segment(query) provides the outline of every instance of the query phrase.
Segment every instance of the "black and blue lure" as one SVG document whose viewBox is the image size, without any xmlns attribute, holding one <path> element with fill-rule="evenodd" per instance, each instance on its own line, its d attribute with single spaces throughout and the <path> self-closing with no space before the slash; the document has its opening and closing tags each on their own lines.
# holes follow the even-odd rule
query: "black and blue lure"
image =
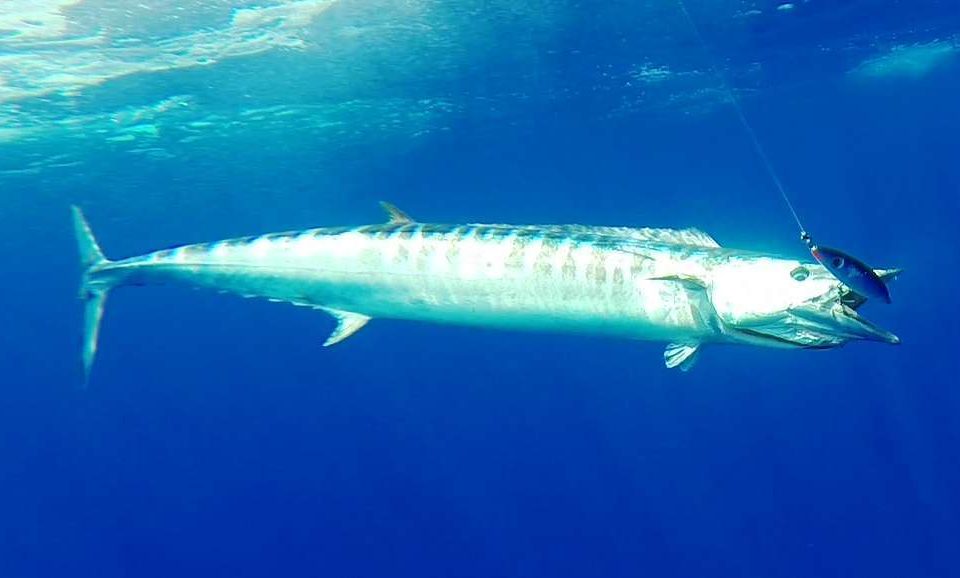
<svg viewBox="0 0 960 578">
<path fill-rule="evenodd" d="M 831 273 L 837 279 L 852 290 L 864 297 L 877 299 L 889 304 L 892 300 L 887 285 L 873 269 L 860 260 L 840 250 L 816 245 L 808 232 L 801 230 L 801 239 L 808 247 L 813 257 Z"/>
</svg>

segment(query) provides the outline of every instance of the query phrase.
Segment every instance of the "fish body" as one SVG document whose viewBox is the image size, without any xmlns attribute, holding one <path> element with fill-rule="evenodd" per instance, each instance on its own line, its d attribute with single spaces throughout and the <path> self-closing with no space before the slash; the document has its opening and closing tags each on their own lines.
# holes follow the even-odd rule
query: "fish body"
<svg viewBox="0 0 960 578">
<path fill-rule="evenodd" d="M 758 309 L 778 309 L 780 299 L 774 295 L 780 283 L 798 284 L 787 271 L 805 265 L 789 260 L 721 248 L 711 237 L 695 229 L 648 229 L 571 225 L 427 224 L 414 221 L 391 205 L 385 205 L 391 218 L 385 223 L 354 227 L 320 228 L 180 246 L 118 261 L 106 260 L 78 208 L 73 213 L 85 271 L 81 295 L 87 303 L 84 360 L 87 373 L 92 365 L 106 293 L 117 286 L 176 283 L 322 309 L 338 319 L 338 327 L 325 344 L 332 345 L 355 333 L 371 318 L 401 319 L 518 330 L 558 331 L 670 342 L 665 356 L 668 367 L 690 368 L 701 343 L 726 342 L 802 347 L 835 346 L 851 337 L 832 335 L 796 343 L 782 336 L 771 338 L 760 327 L 744 332 L 737 326 Z M 840 306 L 843 292 L 821 266 L 810 263 L 818 282 Z M 768 275 L 787 276 L 772 284 L 763 280 Z M 882 340 L 896 340 L 887 333 Z"/>
</svg>

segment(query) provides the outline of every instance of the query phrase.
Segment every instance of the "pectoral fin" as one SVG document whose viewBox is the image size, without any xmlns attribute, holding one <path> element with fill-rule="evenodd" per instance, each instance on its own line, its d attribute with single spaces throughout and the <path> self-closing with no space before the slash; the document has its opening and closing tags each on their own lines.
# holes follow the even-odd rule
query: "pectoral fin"
<svg viewBox="0 0 960 578">
<path fill-rule="evenodd" d="M 371 318 L 361 314 L 332 309 L 328 308 L 324 308 L 324 310 L 334 316 L 338 322 L 337 326 L 331 334 L 323 344 L 324 347 L 332 346 L 344 340 L 352 335 L 362 328 Z"/>
<path fill-rule="evenodd" d="M 701 343 L 692 342 L 694 343 L 673 343 L 669 344 L 664 352 L 664 359 L 666 367 L 671 368 L 679 367 L 680 370 L 685 372 L 692 368 L 696 362 Z"/>
<path fill-rule="evenodd" d="M 692 275 L 682 274 L 676 274 L 678 275 L 673 275 L 657 277 L 652 278 L 652 280 L 669 281 L 680 283 L 687 289 L 696 291 L 701 290 L 705 290 L 707 287 L 706 283 L 698 277 Z"/>
<path fill-rule="evenodd" d="M 685 274 L 672 275 L 653 278 L 650 280 L 664 281 L 677 283 L 687 292 L 692 316 L 700 325 L 713 331 L 721 334 L 726 332 L 725 326 L 718 315 L 709 295 L 708 285 L 704 280 L 697 276 Z M 694 350 L 700 343 L 693 343 Z"/>
</svg>

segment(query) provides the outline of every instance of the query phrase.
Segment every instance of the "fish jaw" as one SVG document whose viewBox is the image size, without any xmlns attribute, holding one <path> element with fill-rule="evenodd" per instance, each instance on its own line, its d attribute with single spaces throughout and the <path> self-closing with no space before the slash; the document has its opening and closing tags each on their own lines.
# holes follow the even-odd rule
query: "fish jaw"
<svg viewBox="0 0 960 578">
<path fill-rule="evenodd" d="M 874 324 L 859 314 L 856 310 L 841 302 L 837 302 L 828 308 L 809 306 L 804 306 L 792 309 L 791 314 L 828 334 L 836 336 L 845 340 L 863 340 L 879 342 L 895 345 L 900 343 L 899 337 L 892 333 Z"/>
<path fill-rule="evenodd" d="M 862 340 L 894 344 L 900 344 L 899 336 L 877 326 L 860 315 L 852 308 L 839 302 L 828 307 L 811 305 L 794 307 L 782 313 L 754 320 L 749 323 L 741 323 L 729 329 L 728 333 L 734 340 L 764 346 L 794 348 L 825 349 L 837 347 L 854 340 Z"/>
</svg>

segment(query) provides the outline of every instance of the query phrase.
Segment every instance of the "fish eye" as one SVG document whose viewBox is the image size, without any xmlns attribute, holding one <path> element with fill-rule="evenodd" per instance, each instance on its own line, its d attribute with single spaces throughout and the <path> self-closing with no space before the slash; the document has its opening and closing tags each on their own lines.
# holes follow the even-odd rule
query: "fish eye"
<svg viewBox="0 0 960 578">
<path fill-rule="evenodd" d="M 809 270 L 803 266 L 798 266 L 791 271 L 790 274 L 793 279 L 797 281 L 802 281 L 808 278 L 809 274 Z"/>
<path fill-rule="evenodd" d="M 844 259 L 841 257 L 833 257 L 832 261 L 831 261 L 834 268 L 840 268 L 844 266 Z"/>
</svg>

